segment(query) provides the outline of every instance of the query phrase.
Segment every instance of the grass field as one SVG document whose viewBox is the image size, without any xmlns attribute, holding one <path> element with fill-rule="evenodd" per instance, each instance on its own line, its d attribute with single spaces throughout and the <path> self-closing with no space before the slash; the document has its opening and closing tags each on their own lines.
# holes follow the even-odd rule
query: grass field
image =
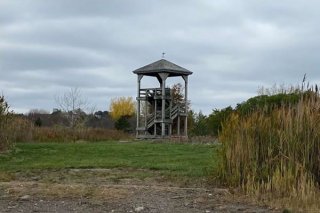
<svg viewBox="0 0 320 213">
<path fill-rule="evenodd" d="M 40 170 L 90 168 L 122 168 L 155 170 L 166 175 L 191 178 L 196 178 L 208 176 L 216 164 L 217 158 L 216 152 L 218 147 L 211 145 L 203 145 L 181 144 L 164 143 L 134 142 L 123 143 L 117 142 L 101 142 L 97 143 L 81 143 L 77 144 L 71 143 L 18 143 L 13 151 L 7 154 L 0 155 L 0 172 L 4 173 L 13 172 L 26 172 L 36 170 Z"/>
</svg>

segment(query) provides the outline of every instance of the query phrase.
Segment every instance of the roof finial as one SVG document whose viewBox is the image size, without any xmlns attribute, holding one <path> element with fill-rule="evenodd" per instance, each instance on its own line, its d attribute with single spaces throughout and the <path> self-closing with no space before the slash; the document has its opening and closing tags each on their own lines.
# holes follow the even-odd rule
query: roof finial
<svg viewBox="0 0 320 213">
<path fill-rule="evenodd" d="M 166 58 L 165 57 L 165 54 L 167 53 L 163 52 L 162 55 L 162 59 Z"/>
</svg>

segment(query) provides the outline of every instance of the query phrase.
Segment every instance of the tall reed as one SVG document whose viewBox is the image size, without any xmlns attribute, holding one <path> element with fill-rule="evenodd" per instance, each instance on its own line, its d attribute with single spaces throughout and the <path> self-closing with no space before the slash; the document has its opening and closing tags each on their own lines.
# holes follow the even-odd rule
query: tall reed
<svg viewBox="0 0 320 213">
<path fill-rule="evenodd" d="M 110 140 L 131 139 L 132 136 L 122 131 L 110 129 L 96 128 L 78 128 L 72 129 L 74 128 L 58 127 L 34 127 L 32 130 L 32 140 L 30 141 L 37 142 L 69 142 L 86 141 L 90 142 Z"/>
<path fill-rule="evenodd" d="M 316 85 L 315 89 L 310 89 L 306 91 L 296 90 L 300 97 L 297 103 L 292 103 L 284 102 L 277 106 L 266 106 L 258 108 L 251 112 L 244 114 L 235 111 L 224 124 L 218 140 L 222 143 L 222 161 L 219 172 L 220 178 L 225 182 L 232 186 L 241 186 L 246 192 L 258 195 L 266 193 L 271 193 L 272 198 L 281 197 L 293 197 L 305 200 L 309 200 L 314 198 L 317 187 L 320 182 L 320 101 L 319 92 Z"/>
</svg>

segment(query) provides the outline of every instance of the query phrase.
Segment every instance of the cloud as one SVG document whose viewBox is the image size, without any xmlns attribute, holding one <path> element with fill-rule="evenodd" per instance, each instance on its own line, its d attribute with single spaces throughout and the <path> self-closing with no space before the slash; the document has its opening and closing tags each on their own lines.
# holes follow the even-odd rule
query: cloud
<svg viewBox="0 0 320 213">
<path fill-rule="evenodd" d="M 131 71 L 161 58 L 161 53 L 166 51 L 166 59 L 195 72 L 190 78 L 190 98 L 194 110 L 210 113 L 212 109 L 234 105 L 255 95 L 259 86 L 269 87 L 275 83 L 297 84 L 306 72 L 311 82 L 317 83 L 320 79 L 318 68 L 320 64 L 319 53 L 320 43 L 318 37 L 320 31 L 318 10 L 320 3 L 314 0 L 308 1 L 297 0 L 271 1 L 258 2 L 253 0 L 202 1 L 180 0 L 176 1 L 120 0 L 105 1 L 101 0 L 86 1 L 82 0 L 48 0 L 44 1 L 28 0 L 22 1 L 4 0 L 0 1 L 0 90 L 7 96 L 12 108 L 17 111 L 24 112 L 34 108 L 50 110 L 55 107 L 54 95 L 62 93 L 73 87 L 79 87 L 97 109 L 106 111 L 111 97 L 122 96 L 136 96 L 136 77 Z M 153 79 L 144 79 L 142 84 L 151 85 L 158 83 Z"/>
</svg>

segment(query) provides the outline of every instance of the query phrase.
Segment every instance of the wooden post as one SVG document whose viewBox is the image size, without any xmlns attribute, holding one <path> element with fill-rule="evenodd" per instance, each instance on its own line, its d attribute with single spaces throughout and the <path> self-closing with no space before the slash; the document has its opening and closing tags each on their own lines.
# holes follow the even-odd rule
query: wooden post
<svg viewBox="0 0 320 213">
<path fill-rule="evenodd" d="M 160 78 L 161 76 L 162 82 L 161 86 L 162 92 L 162 107 L 161 112 L 162 110 L 161 128 L 162 129 L 161 132 L 161 136 L 164 137 L 165 135 L 165 111 L 166 111 L 165 107 L 166 97 L 165 90 L 166 78 L 168 77 L 168 73 L 159 73 Z"/>
<path fill-rule="evenodd" d="M 156 121 L 157 117 L 157 101 L 158 100 L 154 99 L 155 106 L 154 107 L 154 121 L 155 121 Z M 154 122 L 154 137 L 156 137 L 156 132 L 157 128 L 156 130 L 157 124 Z M 156 93 L 156 88 L 154 93 L 155 95 Z"/>
<path fill-rule="evenodd" d="M 162 82 L 162 120 L 161 127 L 162 131 L 161 132 L 161 136 L 165 136 L 165 79 L 163 79 Z"/>
<path fill-rule="evenodd" d="M 172 90 L 170 90 L 170 95 L 171 99 L 168 101 L 170 101 L 169 112 L 170 123 L 171 122 L 169 125 L 169 129 L 168 132 L 169 130 L 168 135 L 171 136 L 172 134 L 172 118 L 171 113 L 172 107 L 172 103 L 173 99 L 172 101 L 173 95 L 172 94 Z"/>
<path fill-rule="evenodd" d="M 147 102 L 148 94 L 148 90 L 146 90 L 145 97 L 145 107 L 144 111 L 145 117 L 145 130 L 144 134 L 147 135 L 148 131 L 148 125 L 147 127 L 148 123 L 148 100 Z"/>
<path fill-rule="evenodd" d="M 177 125 L 177 135 L 180 136 L 180 115 L 178 115 L 177 120 L 178 118 Z"/>
<path fill-rule="evenodd" d="M 184 76 L 182 76 L 185 82 L 185 120 L 184 125 L 185 123 L 184 128 L 184 135 L 187 137 L 188 136 L 187 131 L 188 127 L 187 123 L 188 117 L 188 76 L 186 75 Z"/>
<path fill-rule="evenodd" d="M 136 122 L 137 122 L 136 125 L 136 135 L 138 138 L 139 133 L 138 129 L 140 125 L 140 92 L 141 84 L 141 80 L 143 76 L 144 75 L 137 75 L 137 110 L 136 115 L 137 113 L 136 117 L 137 115 L 136 119 L 137 117 Z"/>
</svg>

